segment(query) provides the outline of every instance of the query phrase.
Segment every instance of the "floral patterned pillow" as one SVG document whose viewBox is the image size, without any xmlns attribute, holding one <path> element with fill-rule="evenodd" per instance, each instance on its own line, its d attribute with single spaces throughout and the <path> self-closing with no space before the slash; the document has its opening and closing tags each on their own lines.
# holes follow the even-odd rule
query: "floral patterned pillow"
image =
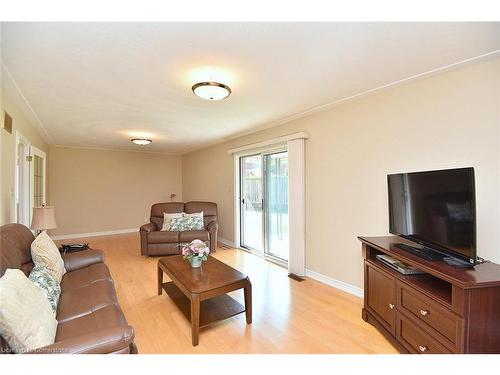
<svg viewBox="0 0 500 375">
<path fill-rule="evenodd" d="M 54 278 L 47 268 L 39 265 L 36 265 L 32 270 L 29 276 L 29 278 L 36 286 L 40 288 L 50 304 L 55 316 L 57 309 L 57 307 L 61 291 L 60 285 Z"/>
<path fill-rule="evenodd" d="M 203 217 L 195 216 L 188 217 L 184 216 L 185 217 L 171 219 L 170 226 L 170 231 L 179 231 L 200 230 L 204 229 Z"/>
</svg>

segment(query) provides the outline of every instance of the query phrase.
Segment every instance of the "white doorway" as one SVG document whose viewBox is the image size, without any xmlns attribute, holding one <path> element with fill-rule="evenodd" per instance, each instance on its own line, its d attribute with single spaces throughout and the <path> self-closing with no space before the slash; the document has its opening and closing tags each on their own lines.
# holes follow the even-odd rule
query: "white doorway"
<svg viewBox="0 0 500 375">
<path fill-rule="evenodd" d="M 15 222 L 20 223 L 26 226 L 30 227 L 32 217 L 33 207 L 38 207 L 46 203 L 46 153 L 31 145 L 30 141 L 19 132 L 16 132 L 16 157 L 15 180 Z"/>
</svg>

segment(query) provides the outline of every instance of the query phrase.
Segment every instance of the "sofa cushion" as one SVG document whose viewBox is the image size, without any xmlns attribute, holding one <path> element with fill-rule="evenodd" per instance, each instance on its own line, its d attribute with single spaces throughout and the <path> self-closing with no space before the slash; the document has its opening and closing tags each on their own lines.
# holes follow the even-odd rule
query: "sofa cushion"
<svg viewBox="0 0 500 375">
<path fill-rule="evenodd" d="M 59 323 L 56 336 L 56 342 L 62 340 L 71 339 L 79 336 L 83 336 L 94 332 L 120 326 L 128 326 L 128 325 L 122 311 L 118 305 L 110 305 L 99 309 L 89 314 L 84 315 L 74 319 Z"/>
<path fill-rule="evenodd" d="M 31 244 L 31 254 L 34 264 L 43 266 L 49 270 L 56 281 L 60 283 L 63 276 L 66 272 L 64 265 L 64 262 L 58 249 L 54 242 L 48 235 L 46 231 L 42 231 Z"/>
<path fill-rule="evenodd" d="M 153 244 L 156 243 L 177 243 L 179 239 L 179 233 L 175 231 L 155 231 L 148 234 L 148 242 Z"/>
<path fill-rule="evenodd" d="M 54 315 L 56 314 L 58 304 L 61 291 L 61 287 L 46 268 L 42 266 L 35 266 L 29 275 L 29 279 L 42 291 L 44 295 L 47 299 L 53 311 Z"/>
<path fill-rule="evenodd" d="M 184 210 L 184 203 L 180 202 L 167 202 L 165 203 L 160 203 L 154 204 L 151 208 L 151 212 L 150 221 L 155 224 L 158 228 L 162 228 L 163 224 L 163 213 L 182 213 Z"/>
<path fill-rule="evenodd" d="M 177 242 L 173 243 L 160 243 L 148 244 L 148 255 L 152 256 L 167 255 L 176 255 L 180 254 L 179 244 L 180 243 Z"/>
<path fill-rule="evenodd" d="M 105 280 L 112 281 L 111 275 L 110 275 L 108 267 L 103 263 L 97 263 L 89 266 L 66 273 L 63 277 L 61 283 L 61 289 L 63 293 L 67 292 L 67 291 L 85 287 L 95 282 Z"/>
<path fill-rule="evenodd" d="M 204 222 L 205 228 L 209 222 L 217 220 L 217 204 L 212 202 L 195 201 L 185 202 L 184 213 L 191 213 L 203 211 L 204 215 Z"/>
<path fill-rule="evenodd" d="M 187 231 L 179 232 L 179 242 L 183 243 L 190 242 L 196 239 L 198 239 L 204 241 L 208 241 L 209 239 L 209 235 L 208 231 L 204 230 L 191 230 Z"/>
<path fill-rule="evenodd" d="M 69 272 L 83 268 L 95 264 L 104 262 L 104 255 L 103 251 L 96 249 L 89 249 L 85 250 L 79 251 L 72 253 L 67 253 L 62 256 L 64 263 L 66 271 Z"/>
<path fill-rule="evenodd" d="M 56 333 L 57 324 L 51 306 L 40 289 L 31 282 L 21 270 L 17 269 L 7 269 L 4 275 L 0 279 L 0 299 L 1 303 L 0 316 L 0 334 L 6 341 L 9 347 L 16 353 L 23 353 L 41 347 L 52 344 Z"/>
<path fill-rule="evenodd" d="M 90 314 L 101 308 L 111 305 L 117 304 L 118 302 L 113 282 L 108 280 L 100 280 L 102 281 L 97 281 L 85 287 L 62 292 L 59 302 L 57 313 L 57 320 L 60 323 L 73 319 L 78 318 L 84 315 Z"/>
</svg>

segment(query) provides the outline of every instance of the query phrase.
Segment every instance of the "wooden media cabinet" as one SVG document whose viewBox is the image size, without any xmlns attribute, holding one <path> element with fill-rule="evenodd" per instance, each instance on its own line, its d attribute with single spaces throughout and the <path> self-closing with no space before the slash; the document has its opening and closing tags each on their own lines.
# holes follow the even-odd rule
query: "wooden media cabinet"
<svg viewBox="0 0 500 375">
<path fill-rule="evenodd" d="M 358 237 L 362 243 L 364 263 L 364 306 L 362 310 L 362 316 L 365 321 L 373 325 L 382 333 L 403 353 L 500 353 L 500 265 L 488 261 L 471 268 L 455 268 L 442 261 L 428 261 L 396 247 L 397 243 L 415 244 L 402 238 L 394 236 L 384 237 Z M 386 254 L 390 256 L 422 270 L 426 274 L 412 275 L 404 275 L 394 270 L 376 258 L 376 254 Z"/>
</svg>

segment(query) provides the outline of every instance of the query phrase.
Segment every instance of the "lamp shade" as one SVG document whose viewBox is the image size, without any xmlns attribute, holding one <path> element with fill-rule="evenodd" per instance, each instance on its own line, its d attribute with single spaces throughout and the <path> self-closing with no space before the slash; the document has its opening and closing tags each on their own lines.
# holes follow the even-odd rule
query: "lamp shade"
<svg viewBox="0 0 500 375">
<path fill-rule="evenodd" d="M 33 216 L 32 218 L 31 229 L 38 230 L 43 230 L 56 228 L 57 226 L 55 219 L 54 210 L 54 206 L 45 206 L 41 207 L 33 207 Z"/>
</svg>

